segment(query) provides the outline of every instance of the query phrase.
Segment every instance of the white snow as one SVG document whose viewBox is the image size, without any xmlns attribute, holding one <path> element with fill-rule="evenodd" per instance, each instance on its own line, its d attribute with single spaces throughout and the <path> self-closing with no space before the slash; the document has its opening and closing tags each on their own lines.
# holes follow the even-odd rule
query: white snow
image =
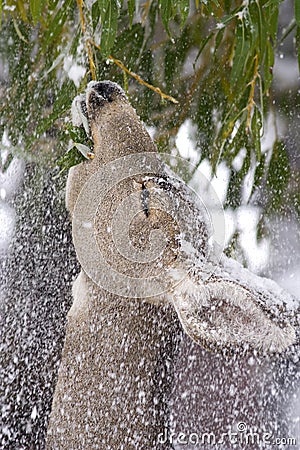
<svg viewBox="0 0 300 450">
<path fill-rule="evenodd" d="M 15 212 L 14 208 L 0 200 L 0 256 L 6 253 L 8 249 L 9 244 L 13 235 L 15 223 Z"/>
<path fill-rule="evenodd" d="M 35 405 L 32 410 L 31 415 L 31 419 L 34 420 L 35 420 L 38 414 L 36 405 Z"/>
<path fill-rule="evenodd" d="M 280 275 L 277 279 L 278 284 L 288 291 L 294 295 L 299 298 L 300 296 L 300 265 L 295 267 Z"/>
<path fill-rule="evenodd" d="M 152 139 L 155 139 L 155 137 L 157 129 L 155 126 L 149 126 L 145 124 L 144 124 L 146 129 L 148 133 Z"/>
<path fill-rule="evenodd" d="M 247 152 L 245 148 L 243 148 L 245 147 L 241 148 L 235 157 L 232 162 L 232 167 L 237 171 L 239 171 L 242 167 L 245 157 Z"/>
<path fill-rule="evenodd" d="M 6 192 L 5 188 L 0 188 L 0 198 L 1 200 L 5 200 L 6 196 Z"/>
<path fill-rule="evenodd" d="M 23 161 L 15 156 L 4 173 L 0 169 L 0 254 L 5 254 L 8 248 L 10 242 L 13 235 L 15 223 L 15 211 L 10 203 L 22 181 L 25 165 Z M 1 163 L 4 164 L 11 150 L 11 145 L 6 131 L 4 131 L 0 145 L 0 155 Z"/>
<path fill-rule="evenodd" d="M 72 80 L 77 88 L 79 87 L 80 83 L 86 72 L 86 68 L 82 66 L 75 62 L 72 56 L 69 55 L 64 57 L 64 64 L 63 66 L 70 80 Z"/>
<path fill-rule="evenodd" d="M 237 230 L 240 231 L 239 238 L 239 243 L 243 251 L 246 258 L 249 269 L 255 273 L 261 273 L 268 263 L 270 252 L 270 239 L 264 238 L 259 241 L 257 239 L 257 227 L 260 217 L 261 211 L 259 208 L 252 205 L 238 207 L 236 212 Z"/>
<path fill-rule="evenodd" d="M 218 197 L 223 204 L 226 198 L 226 197 L 229 180 L 230 172 L 227 166 L 223 161 L 222 163 L 218 165 L 216 172 L 216 174 L 211 180 L 211 184 Z"/>
<path fill-rule="evenodd" d="M 199 149 L 197 149 L 196 140 L 197 127 L 190 119 L 186 119 L 184 123 L 180 127 L 177 134 L 176 139 L 176 146 L 179 152 L 180 156 L 186 159 L 192 164 L 196 165 L 198 163 L 200 155 Z"/>
<path fill-rule="evenodd" d="M 236 213 L 233 209 L 229 208 L 228 208 L 224 210 L 225 226 L 225 230 L 224 247 L 226 247 L 229 243 L 232 238 L 235 231 L 236 231 L 237 221 Z"/>
</svg>

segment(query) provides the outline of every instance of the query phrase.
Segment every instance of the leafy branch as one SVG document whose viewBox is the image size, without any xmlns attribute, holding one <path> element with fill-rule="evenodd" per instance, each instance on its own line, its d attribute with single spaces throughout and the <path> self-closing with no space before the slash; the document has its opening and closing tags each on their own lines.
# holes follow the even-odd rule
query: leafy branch
<svg viewBox="0 0 300 450">
<path fill-rule="evenodd" d="M 83 9 L 83 0 L 76 0 L 79 12 L 81 28 L 82 34 L 85 39 L 85 43 L 88 55 L 89 64 L 91 75 L 92 80 L 96 80 L 96 70 L 93 55 L 91 44 L 90 40 L 86 38 L 86 27 L 84 14 Z"/>
<path fill-rule="evenodd" d="M 87 50 L 90 69 L 91 75 L 92 80 L 96 80 L 96 71 L 92 48 L 93 45 L 96 48 L 101 52 L 101 46 L 95 43 L 94 40 L 88 37 L 87 34 L 86 22 L 83 9 L 83 0 L 77 0 L 78 9 L 80 18 L 82 34 L 85 39 L 86 48 Z M 142 85 L 152 90 L 161 96 L 162 99 L 168 100 L 176 104 L 179 102 L 172 97 L 162 92 L 160 88 L 155 87 L 143 80 L 140 76 L 133 72 L 128 69 L 122 62 L 111 55 L 108 55 L 107 58 L 112 62 L 118 66 L 124 72 L 129 75 L 136 80 Z M 107 52 L 108 48 L 105 44 L 105 52 Z M 131 18 L 131 24 L 132 22 L 132 16 Z M 110 39 L 107 40 L 110 42 Z"/>
<path fill-rule="evenodd" d="M 238 0 L 202 2 L 150 0 L 145 2 L 96 0 L 89 2 L 66 0 L 30 0 L 22 2 L 15 0 L 0 0 L 2 19 L 0 54 L 7 71 L 6 80 L 0 81 L 0 89 L 5 91 L 0 100 L 0 134 L 7 133 L 12 149 L 19 148 L 30 158 L 53 165 L 68 147 L 72 132 L 65 126 L 72 99 L 77 92 L 82 92 L 90 79 L 111 79 L 127 87 L 128 79 L 131 99 L 143 119 L 156 128 L 157 141 L 163 145 L 165 151 L 170 148 L 181 125 L 189 118 L 198 129 L 199 163 L 207 158 L 215 171 L 220 162 L 225 162 L 231 171 L 230 186 L 227 204 L 240 205 L 243 180 L 250 171 L 254 171 L 254 190 L 264 184 L 264 189 L 274 188 L 274 180 L 267 182 L 270 165 L 274 171 L 275 146 L 280 144 L 282 148 L 276 164 L 289 164 L 285 147 L 277 136 L 274 145 L 267 149 L 261 147 L 261 138 L 264 132 L 264 122 L 274 110 L 273 69 L 277 47 L 278 19 L 280 0 Z M 299 58 L 300 26 L 300 8 L 295 0 L 295 16 L 280 37 L 281 41 L 294 31 Z M 241 150 L 245 151 L 244 161 L 240 168 L 233 168 L 233 162 Z M 280 189 L 280 199 L 285 195 L 284 189 Z M 132 77 L 138 83 L 129 83 Z"/>
<path fill-rule="evenodd" d="M 178 104 L 178 101 L 174 98 L 162 92 L 160 88 L 153 86 L 145 81 L 138 75 L 135 73 L 131 71 L 119 60 L 115 58 L 111 55 L 110 56 L 109 54 L 108 59 L 118 66 L 118 67 L 122 69 L 122 71 L 128 74 L 133 78 L 139 82 L 142 86 L 145 86 L 153 91 L 158 94 L 159 94 L 162 99 L 168 100 L 175 104 Z M 100 46 L 93 42 L 93 45 L 99 50 L 101 50 Z"/>
</svg>

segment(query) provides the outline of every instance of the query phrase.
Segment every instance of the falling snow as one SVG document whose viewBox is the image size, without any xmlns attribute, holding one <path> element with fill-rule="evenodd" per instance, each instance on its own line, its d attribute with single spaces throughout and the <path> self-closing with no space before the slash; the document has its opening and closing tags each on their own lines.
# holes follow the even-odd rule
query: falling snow
<svg viewBox="0 0 300 450">
<path fill-rule="evenodd" d="M 101 327 L 108 330 L 117 339 L 114 343 L 121 351 L 120 361 L 115 361 L 115 368 L 108 373 L 119 395 L 108 399 L 104 412 L 108 418 L 112 412 L 125 411 L 129 417 L 134 410 L 141 422 L 149 398 L 144 380 L 133 376 L 126 368 L 126 355 L 133 354 L 137 358 L 140 369 L 148 375 L 154 373 L 159 392 L 153 395 L 153 405 L 162 404 L 161 391 L 169 399 L 166 417 L 160 421 L 167 430 L 161 433 L 162 449 L 189 450 L 196 448 L 229 450 L 233 449 L 300 448 L 300 410 L 299 347 L 293 347 L 281 355 L 264 356 L 210 351 L 196 344 L 182 329 L 175 313 L 164 306 L 157 314 L 155 305 L 142 304 L 133 318 L 130 303 L 123 305 L 120 300 L 120 314 L 111 313 L 111 303 L 104 304 L 102 313 L 97 318 L 100 328 L 90 329 L 92 356 L 76 350 L 73 358 L 81 368 L 88 362 L 96 362 L 101 356 L 109 362 L 111 347 L 105 348 L 105 356 L 93 340 Z M 80 311 L 81 304 L 72 304 L 72 285 L 80 270 L 72 242 L 70 220 L 64 204 L 65 179 L 58 178 L 55 170 L 48 174 L 15 156 L 6 172 L 0 172 L 0 311 L 1 340 L 0 391 L 1 407 L 0 448 L 9 450 L 44 449 L 47 426 L 65 337 L 66 317 L 71 307 L 74 313 Z M 227 245 L 235 233 L 239 231 L 239 245 L 243 252 L 244 262 L 251 271 L 275 278 L 279 285 L 251 274 L 232 259 L 222 258 L 221 266 L 228 276 L 236 278 L 245 286 L 265 293 L 267 307 L 274 303 L 279 310 L 285 302 L 288 311 L 296 309 L 299 295 L 300 263 L 299 224 L 293 219 L 269 219 L 273 237 L 257 240 L 257 227 L 261 211 L 257 205 L 246 205 L 253 183 L 253 172 L 243 184 L 243 204 L 234 210 L 229 207 L 224 210 L 225 230 L 222 244 Z M 208 160 L 203 159 L 198 169 L 204 176 L 200 182 L 196 172 L 189 183 L 197 195 L 209 202 L 205 196 L 205 179 L 212 186 L 222 204 L 225 202 L 229 180 L 229 168 L 223 163 L 219 164 L 213 176 Z M 198 164 L 201 152 L 197 142 L 197 128 L 192 119 L 187 119 L 180 127 L 174 141 L 173 155 L 179 155 L 190 163 L 190 169 Z M 291 89 L 298 80 L 296 62 L 281 54 L 276 62 L 275 81 L 283 89 Z M 86 72 L 80 60 L 60 54 L 65 74 L 78 88 Z M 262 141 L 262 153 L 274 142 L 274 117 L 269 115 Z M 97 405 L 87 406 L 85 398 L 81 398 L 84 428 L 87 434 Z M 131 326 L 138 323 L 141 328 L 143 347 L 139 349 L 130 339 L 132 331 Z M 1 144 L 2 164 L 6 159 L 11 145 L 5 132 Z M 150 341 L 159 357 L 155 367 L 146 359 Z M 124 405 L 122 398 L 133 387 L 134 405 Z M 182 238 L 182 249 L 187 255 L 194 256 L 194 247 Z M 242 148 L 235 161 L 234 167 L 240 167 L 246 152 Z M 287 125 L 282 120 L 275 124 L 280 133 L 284 135 Z M 187 74 L 193 72 L 192 59 L 183 66 Z M 257 438 L 255 444 L 246 442 L 246 435 Z M 189 293 L 199 285 L 191 278 Z M 88 232 L 94 225 L 86 221 L 83 226 Z M 66 395 L 62 399 L 67 403 L 72 403 L 73 397 Z M 244 2 L 245 8 L 238 18 L 243 19 L 249 2 Z M 205 307 L 207 298 L 195 299 Z M 152 125 L 148 130 L 155 137 L 156 129 Z M 71 383 L 76 374 L 70 370 L 69 377 Z M 88 147 L 80 147 L 83 154 L 87 155 Z M 127 448 L 138 448 L 128 440 Z M 58 432 L 63 432 L 65 424 L 58 426 Z M 100 383 L 98 387 L 100 392 L 106 388 Z M 179 307 L 185 306 L 181 295 Z M 121 431 L 112 427 L 112 434 Z M 154 334 L 157 326 L 161 335 Z M 6 10 L 16 7 L 4 5 Z M 107 232 L 111 234 L 112 228 L 107 226 Z M 110 321 L 105 315 L 108 310 L 110 315 Z M 166 182 L 162 177 L 157 183 Z M 272 445 L 277 438 L 279 445 Z M 222 30 L 223 23 L 216 26 Z M 121 428 L 125 437 L 127 431 Z M 151 318 L 149 327 L 148 314 Z"/>
</svg>

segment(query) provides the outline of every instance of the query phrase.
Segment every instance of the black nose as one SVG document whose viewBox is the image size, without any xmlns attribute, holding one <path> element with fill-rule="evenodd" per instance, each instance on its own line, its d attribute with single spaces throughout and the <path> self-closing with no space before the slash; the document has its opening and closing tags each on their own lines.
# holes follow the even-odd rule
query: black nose
<svg viewBox="0 0 300 450">
<path fill-rule="evenodd" d="M 119 97 L 127 98 L 122 88 L 116 83 L 109 81 L 102 81 L 100 82 L 90 82 L 87 89 L 95 91 L 98 94 L 105 100 L 109 102 L 111 102 Z"/>
</svg>

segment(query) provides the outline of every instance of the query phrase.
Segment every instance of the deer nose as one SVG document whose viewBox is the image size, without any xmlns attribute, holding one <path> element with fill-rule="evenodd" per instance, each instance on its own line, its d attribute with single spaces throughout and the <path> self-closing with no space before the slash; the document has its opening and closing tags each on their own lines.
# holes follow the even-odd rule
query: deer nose
<svg viewBox="0 0 300 450">
<path fill-rule="evenodd" d="M 126 98 L 125 94 L 122 88 L 116 83 L 109 81 L 103 81 L 99 82 L 93 81 L 88 84 L 87 90 L 87 94 L 90 91 L 94 91 L 94 92 L 105 100 L 109 102 L 111 102 L 117 98 L 120 97 Z"/>
</svg>

